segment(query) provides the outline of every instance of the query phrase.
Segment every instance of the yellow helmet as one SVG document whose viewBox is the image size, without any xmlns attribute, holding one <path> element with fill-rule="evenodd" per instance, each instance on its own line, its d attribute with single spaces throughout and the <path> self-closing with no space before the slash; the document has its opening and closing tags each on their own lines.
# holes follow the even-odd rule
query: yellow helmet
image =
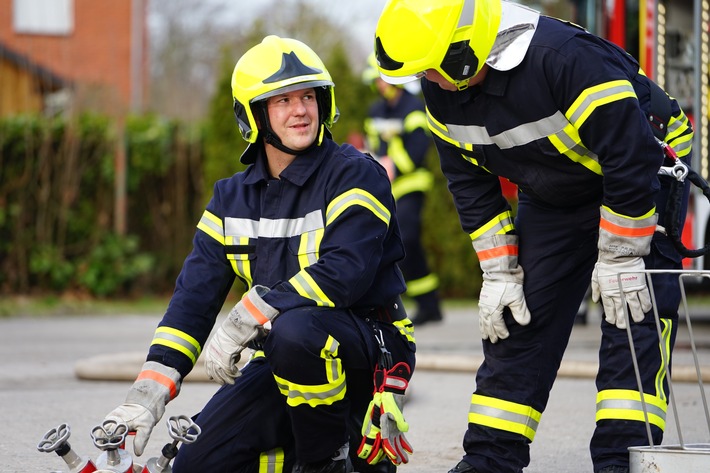
<svg viewBox="0 0 710 473">
<path fill-rule="evenodd" d="M 270 35 L 264 38 L 261 43 L 248 50 L 236 63 L 231 80 L 234 111 L 242 137 L 249 143 L 255 143 L 259 132 L 254 114 L 259 108 L 259 103 L 271 97 L 279 94 L 307 88 L 315 88 L 321 127 L 330 127 L 337 119 L 337 111 L 334 92 L 334 84 L 328 71 L 318 55 L 308 46 L 297 40 Z M 266 121 L 266 114 L 259 118 Z M 318 134 L 322 140 L 323 131 Z"/>
<path fill-rule="evenodd" d="M 391 83 L 408 82 L 422 76 L 427 69 L 435 69 L 460 89 L 467 87 L 468 80 L 481 70 L 493 46 L 501 20 L 501 0 L 388 0 L 378 21 L 375 34 L 375 52 L 380 73 L 383 79 Z"/>
</svg>

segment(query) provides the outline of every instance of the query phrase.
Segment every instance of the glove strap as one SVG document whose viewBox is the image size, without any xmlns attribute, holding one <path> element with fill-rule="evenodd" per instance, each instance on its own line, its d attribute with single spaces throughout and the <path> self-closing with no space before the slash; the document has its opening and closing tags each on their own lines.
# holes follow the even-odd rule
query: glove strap
<svg viewBox="0 0 710 473">
<path fill-rule="evenodd" d="M 651 241 L 656 228 L 658 216 L 655 212 L 655 207 L 645 216 L 634 218 L 615 213 L 603 205 L 600 210 L 600 227 L 598 243 L 599 255 L 599 260 L 608 263 L 613 263 L 630 258 L 644 256 L 649 254 Z"/>
</svg>

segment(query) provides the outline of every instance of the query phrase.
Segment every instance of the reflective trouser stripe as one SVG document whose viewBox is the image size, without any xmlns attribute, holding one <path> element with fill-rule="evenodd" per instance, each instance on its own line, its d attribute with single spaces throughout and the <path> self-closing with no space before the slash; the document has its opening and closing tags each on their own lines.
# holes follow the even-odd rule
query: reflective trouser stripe
<svg viewBox="0 0 710 473">
<path fill-rule="evenodd" d="M 261 453 L 259 459 L 259 468 L 258 473 L 283 473 L 284 456 L 284 452 L 282 448 L 276 448 L 271 450 Z"/>
<path fill-rule="evenodd" d="M 468 423 L 484 426 L 522 435 L 533 442 L 537 427 L 541 418 L 541 413 L 529 406 L 524 405 L 480 395 L 472 394 L 471 403 L 468 418 Z"/>
<path fill-rule="evenodd" d="M 620 389 L 612 389 L 599 392 L 597 396 L 596 415 L 596 421 L 605 420 L 629 420 L 645 422 L 644 409 L 639 391 Z M 648 422 L 656 426 L 662 430 L 665 430 L 667 403 L 659 397 L 644 393 L 644 399 L 648 416 Z"/>
</svg>

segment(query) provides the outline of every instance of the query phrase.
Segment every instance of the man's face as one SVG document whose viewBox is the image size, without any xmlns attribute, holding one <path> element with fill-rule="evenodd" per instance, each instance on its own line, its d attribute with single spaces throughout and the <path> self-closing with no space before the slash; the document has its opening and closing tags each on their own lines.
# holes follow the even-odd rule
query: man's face
<svg viewBox="0 0 710 473">
<path fill-rule="evenodd" d="M 314 88 L 308 88 L 277 95 L 267 99 L 267 110 L 271 127 L 284 145 L 292 150 L 299 151 L 306 149 L 315 141 L 318 131 L 318 107 Z"/>
</svg>

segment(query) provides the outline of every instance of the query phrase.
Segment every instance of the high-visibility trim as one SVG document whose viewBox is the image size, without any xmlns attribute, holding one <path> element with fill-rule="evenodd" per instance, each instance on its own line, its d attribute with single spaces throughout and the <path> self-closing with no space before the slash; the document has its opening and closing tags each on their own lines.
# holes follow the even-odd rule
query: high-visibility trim
<svg viewBox="0 0 710 473">
<path fill-rule="evenodd" d="M 135 381 L 147 380 L 154 381 L 168 388 L 170 399 L 174 399 L 177 394 L 177 387 L 174 381 L 169 377 L 157 371 L 153 370 L 145 370 L 141 371 Z"/>
<path fill-rule="evenodd" d="M 480 238 L 488 237 L 497 234 L 505 234 L 514 230 L 514 223 L 511 210 L 506 210 L 496 216 L 477 230 L 469 234 L 471 240 L 476 240 Z"/>
<path fill-rule="evenodd" d="M 426 169 L 421 168 L 409 174 L 398 176 L 392 183 L 392 193 L 396 201 L 403 196 L 413 192 L 425 192 L 429 190 L 433 187 L 434 179 L 433 174 Z"/>
<path fill-rule="evenodd" d="M 197 228 L 205 233 L 223 245 L 225 245 L 223 224 L 222 220 L 213 214 L 206 210 L 205 210 L 200 220 L 197 225 Z"/>
<path fill-rule="evenodd" d="M 335 307 L 335 305 L 318 285 L 314 279 L 305 270 L 301 270 L 289 279 L 289 283 L 293 286 L 300 295 L 315 302 L 318 307 Z"/>
<path fill-rule="evenodd" d="M 445 125 L 434 118 L 427 107 L 426 109 L 427 113 L 427 123 L 430 130 L 433 134 L 448 143 L 458 147 L 463 147 L 464 144 L 456 141 L 450 137 L 446 125 Z M 468 143 L 468 151 L 472 150 L 472 145 Z"/>
<path fill-rule="evenodd" d="M 414 328 L 413 324 L 409 318 L 405 318 L 405 319 L 394 321 L 393 324 L 398 330 L 400 334 L 406 338 L 408 342 L 416 343 L 414 334 L 415 334 Z"/>
<path fill-rule="evenodd" d="M 549 140 L 559 153 L 564 155 L 572 161 L 580 164 L 596 174 L 601 176 L 603 173 L 598 156 L 583 145 L 577 129 L 568 121 L 562 130 L 548 137 Z"/>
<path fill-rule="evenodd" d="M 406 281 L 407 287 L 406 294 L 410 297 L 415 297 L 432 292 L 439 287 L 439 279 L 437 275 L 433 273 L 429 273 L 429 274 L 421 278 Z"/>
<path fill-rule="evenodd" d="M 387 151 L 388 155 L 393 161 L 396 167 L 401 174 L 407 174 L 413 172 L 416 168 L 416 167 L 409 154 L 404 146 L 402 138 L 399 136 L 393 136 L 389 141 Z"/>
<path fill-rule="evenodd" d="M 419 110 L 415 110 L 410 113 L 404 118 L 403 125 L 404 130 L 406 133 L 410 133 L 419 128 L 421 128 L 426 132 L 428 132 L 427 117 L 425 111 Z"/>
<path fill-rule="evenodd" d="M 320 229 L 302 234 L 299 243 L 298 256 L 299 266 L 301 270 L 317 262 L 319 258 L 319 249 L 324 233 L 324 229 Z"/>
<path fill-rule="evenodd" d="M 649 211 L 642 215 L 637 217 L 632 217 L 624 215 L 614 211 L 609 207 L 604 205 L 603 208 L 610 213 L 619 217 L 633 221 L 634 220 L 642 220 L 652 216 L 657 212 L 655 206 L 649 210 Z"/>
<path fill-rule="evenodd" d="M 521 435 L 533 442 L 541 417 L 541 413 L 529 406 L 481 395 L 473 394 L 471 399 L 471 403 L 468 418 L 469 423 L 497 429 Z"/>
<path fill-rule="evenodd" d="M 250 298 L 248 291 L 241 300 L 242 305 L 259 324 L 264 325 L 271 320 L 263 314 L 254 304 Z"/>
<path fill-rule="evenodd" d="M 258 473 L 284 473 L 284 460 L 285 456 L 283 448 L 276 448 L 259 454 L 259 468 Z"/>
<path fill-rule="evenodd" d="M 582 91 L 578 97 L 566 112 L 565 115 L 569 121 L 576 129 L 580 129 L 589 116 L 599 107 L 614 102 L 629 98 L 638 99 L 632 85 L 629 80 L 615 80 L 593 86 Z"/>
<path fill-rule="evenodd" d="M 336 197 L 328 206 L 326 213 L 326 226 L 331 224 L 341 214 L 348 208 L 354 205 L 359 205 L 371 211 L 376 217 L 380 219 L 388 226 L 390 221 L 391 216 L 389 210 L 376 198 L 371 194 L 363 189 L 353 188 Z"/>
<path fill-rule="evenodd" d="M 304 233 L 324 228 L 323 218 L 321 210 L 315 210 L 310 212 L 303 217 L 291 219 L 273 219 L 263 218 L 259 220 L 240 218 L 233 218 L 229 217 L 225 218 L 225 235 L 232 236 L 245 236 L 251 238 L 288 238 L 298 236 Z"/>
<path fill-rule="evenodd" d="M 227 258 L 231 265 L 235 273 L 247 283 L 247 286 L 251 287 L 252 279 L 252 267 L 251 262 L 247 253 L 235 254 L 231 254 L 227 253 Z M 225 239 L 225 245 L 232 245 L 236 244 L 241 245 L 248 245 L 250 241 L 250 238 L 246 236 L 227 236 Z"/>
<path fill-rule="evenodd" d="M 629 420 L 643 422 L 646 421 L 639 391 L 620 389 L 601 390 L 597 395 L 596 412 L 596 421 L 607 420 Z M 655 395 L 644 393 L 643 397 L 648 413 L 648 422 L 656 426 L 662 430 L 665 430 L 667 406 L 666 401 Z"/>
<path fill-rule="evenodd" d="M 664 388 L 664 382 L 668 374 L 666 369 L 666 365 L 670 366 L 671 342 L 671 337 L 673 322 L 671 319 L 660 318 L 660 322 L 662 326 L 661 334 L 661 338 L 659 342 L 659 349 L 661 358 L 661 362 L 655 380 L 656 392 L 659 398 L 666 402 L 667 402 L 667 395 Z"/>
<path fill-rule="evenodd" d="M 518 256 L 518 245 L 506 245 L 476 252 L 480 263 L 481 262 L 496 258 L 512 256 Z"/>
<path fill-rule="evenodd" d="M 156 329 L 151 345 L 162 345 L 173 349 L 182 353 L 190 359 L 194 365 L 201 352 L 201 347 L 197 340 L 188 334 L 184 332 L 171 327 L 161 326 Z"/>
<path fill-rule="evenodd" d="M 274 374 L 277 385 L 282 394 L 287 398 L 287 404 L 293 408 L 304 404 L 314 407 L 322 405 L 330 405 L 344 399 L 346 391 L 346 377 L 342 365 L 341 359 L 337 357 L 339 344 L 333 337 L 329 336 L 320 354 L 324 362 L 324 372 L 327 382 L 320 385 L 305 385 L 294 383 Z"/>
<path fill-rule="evenodd" d="M 615 224 L 601 217 L 600 224 L 600 228 L 610 233 L 625 237 L 646 237 L 651 236 L 654 234 L 656 226 L 652 225 L 644 227 L 626 227 Z"/>
</svg>

